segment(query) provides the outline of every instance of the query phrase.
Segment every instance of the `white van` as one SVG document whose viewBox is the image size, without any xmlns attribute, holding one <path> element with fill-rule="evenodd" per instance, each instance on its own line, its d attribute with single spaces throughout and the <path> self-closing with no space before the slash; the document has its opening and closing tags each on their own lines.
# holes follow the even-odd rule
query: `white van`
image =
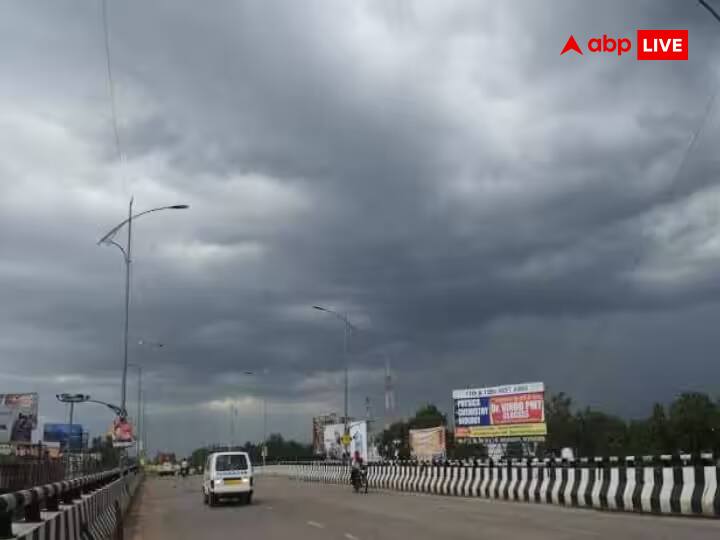
<svg viewBox="0 0 720 540">
<path fill-rule="evenodd" d="M 218 502 L 220 498 L 230 498 L 239 497 L 244 504 L 251 504 L 254 486 L 252 466 L 249 456 L 246 452 L 217 452 L 208 456 L 205 466 L 203 482 L 203 497 L 204 503 L 214 507 Z"/>
</svg>

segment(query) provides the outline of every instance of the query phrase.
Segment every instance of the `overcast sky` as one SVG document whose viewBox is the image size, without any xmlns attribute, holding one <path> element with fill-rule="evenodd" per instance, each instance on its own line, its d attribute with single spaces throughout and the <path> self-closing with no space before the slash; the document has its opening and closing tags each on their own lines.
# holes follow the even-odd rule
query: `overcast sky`
<svg viewBox="0 0 720 540">
<path fill-rule="evenodd" d="M 138 211 L 172 203 L 191 204 L 191 210 L 151 214 L 136 222 L 131 317 L 132 344 L 142 339 L 166 343 L 162 350 L 132 346 L 131 361 L 145 366 L 150 449 L 184 451 L 229 437 L 229 403 L 238 404 L 238 441 L 262 437 L 262 399 L 267 396 L 270 429 L 309 442 L 312 415 L 342 408 L 342 323 L 310 308 L 317 303 L 346 313 L 360 330 L 351 340 L 351 414 L 364 416 L 366 395 L 377 418 L 383 419 L 383 362 L 392 360 L 399 411 L 406 415 L 427 400 L 449 409 L 451 389 L 542 380 L 551 392 L 566 391 L 578 402 L 634 418 L 685 390 L 719 393 L 720 249 L 720 104 L 711 103 L 718 86 L 719 24 L 695 1 L 334 1 L 109 1 L 110 37 L 123 165 L 114 144 L 99 1 L 12 1 L 0 6 L 0 393 L 39 391 L 41 420 L 63 421 L 65 409 L 53 399 L 58 392 L 84 392 L 115 403 L 120 399 L 124 274 L 120 251 L 95 242 L 125 216 L 131 195 Z M 688 28 L 690 47 L 688 62 L 639 62 L 629 54 L 558 55 L 571 32 L 583 47 L 591 36 L 634 36 L 636 28 Z M 76 415 L 96 435 L 112 418 L 100 406 L 82 405 Z M 131 371 L 128 390 L 133 415 L 137 376 Z"/>
</svg>

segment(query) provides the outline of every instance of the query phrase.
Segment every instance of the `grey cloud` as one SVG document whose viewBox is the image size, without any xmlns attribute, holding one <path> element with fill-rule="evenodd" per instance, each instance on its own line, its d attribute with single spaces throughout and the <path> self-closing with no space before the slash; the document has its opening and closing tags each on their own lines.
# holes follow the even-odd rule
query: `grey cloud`
<svg viewBox="0 0 720 540">
<path fill-rule="evenodd" d="M 675 175 L 689 137 L 699 125 L 718 82 L 712 59 L 717 49 L 717 25 L 692 3 L 654 2 L 446 2 L 215 2 L 209 6 L 187 1 L 147 2 L 110 2 L 113 60 L 126 168 L 115 163 L 97 5 L 65 2 L 15 3 L 2 20 L 3 100 L 4 154 L 0 159 L 0 375 L 4 390 L 38 389 L 45 417 L 59 419 L 64 411 L 52 398 L 59 391 L 87 391 L 115 401 L 121 356 L 122 265 L 118 252 L 94 245 L 100 235 L 123 218 L 127 199 L 134 193 L 138 209 L 178 202 L 191 203 L 190 212 L 149 216 L 137 222 L 133 282 L 132 335 L 168 343 L 158 354 L 133 347 L 132 358 L 146 366 L 151 447 L 188 449 L 227 436 L 230 422 L 221 405 L 232 398 L 241 404 L 243 437 L 259 438 L 258 403 L 266 396 L 271 404 L 271 428 L 307 440 L 310 416 L 341 405 L 342 326 L 310 308 L 316 302 L 346 310 L 361 329 L 351 341 L 352 413 L 363 414 L 366 395 L 381 416 L 384 354 L 392 358 L 403 413 L 430 399 L 447 408 L 451 388 L 538 379 L 585 402 L 629 415 L 639 415 L 652 403 L 689 388 L 705 390 L 717 371 L 707 352 L 715 349 L 714 214 L 718 113 L 715 105 L 683 169 Z M 630 34 L 640 27 L 689 27 L 690 62 L 641 64 L 631 57 L 559 57 L 567 35 Z M 105 423 L 104 410 L 84 409 L 85 420 L 97 433 Z M 268 370 L 268 376 L 243 379 L 245 370 Z"/>
</svg>

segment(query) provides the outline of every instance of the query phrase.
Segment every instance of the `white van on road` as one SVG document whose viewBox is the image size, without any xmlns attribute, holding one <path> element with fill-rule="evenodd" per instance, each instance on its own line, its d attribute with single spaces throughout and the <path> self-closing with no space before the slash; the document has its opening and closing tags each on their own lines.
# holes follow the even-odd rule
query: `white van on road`
<svg viewBox="0 0 720 540">
<path fill-rule="evenodd" d="M 203 497 L 204 503 L 214 507 L 218 502 L 220 498 L 230 498 L 239 497 L 244 504 L 251 504 L 254 486 L 252 466 L 249 456 L 246 452 L 217 452 L 208 456 L 205 467 L 203 482 Z"/>
</svg>

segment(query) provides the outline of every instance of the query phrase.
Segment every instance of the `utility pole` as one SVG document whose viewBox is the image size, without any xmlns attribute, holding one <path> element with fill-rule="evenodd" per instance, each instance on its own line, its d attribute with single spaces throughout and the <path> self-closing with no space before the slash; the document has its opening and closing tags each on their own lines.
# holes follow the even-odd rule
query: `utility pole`
<svg viewBox="0 0 720 540">
<path fill-rule="evenodd" d="M 117 225 L 98 241 L 98 245 L 112 245 L 118 248 L 122 253 L 125 266 L 125 313 L 124 322 L 123 365 L 121 385 L 121 401 L 120 408 L 122 417 L 127 417 L 126 400 L 128 361 L 129 319 L 131 274 L 132 254 L 132 225 L 133 221 L 142 216 L 154 212 L 166 210 L 180 210 L 189 209 L 188 205 L 182 204 L 153 208 L 137 214 L 133 214 L 133 209 L 134 197 L 129 200 L 128 213 L 128 218 Z M 126 245 L 124 246 L 115 240 L 115 235 L 125 226 L 127 226 L 127 234 Z"/>
<path fill-rule="evenodd" d="M 385 370 L 385 428 L 388 429 L 394 420 L 395 412 L 395 397 L 389 356 L 386 353 L 385 357 L 386 361 Z"/>
<path fill-rule="evenodd" d="M 339 313 L 333 310 L 314 304 L 313 309 L 331 314 L 344 323 L 343 343 L 344 382 L 344 423 L 343 446 L 345 450 L 343 458 L 346 459 L 350 456 L 348 450 L 350 441 L 349 410 L 349 366 L 348 343 L 351 332 L 357 328 L 351 324 L 347 315 Z"/>
</svg>

